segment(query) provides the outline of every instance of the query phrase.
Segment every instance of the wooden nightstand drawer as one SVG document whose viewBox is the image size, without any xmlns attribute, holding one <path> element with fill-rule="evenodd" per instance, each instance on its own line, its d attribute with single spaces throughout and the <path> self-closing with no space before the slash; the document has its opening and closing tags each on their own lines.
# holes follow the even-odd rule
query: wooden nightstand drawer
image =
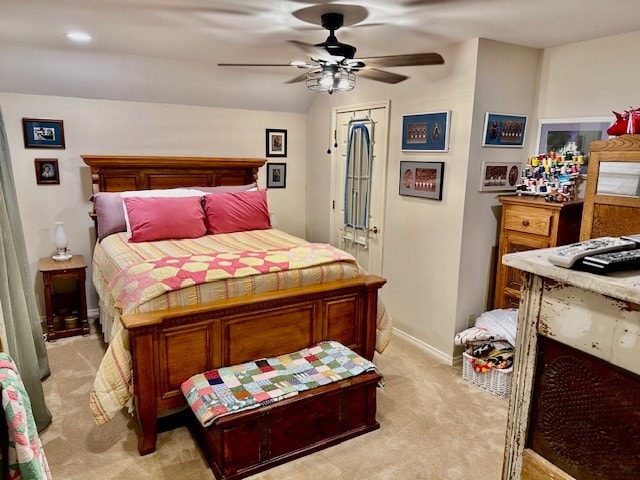
<svg viewBox="0 0 640 480">
<path fill-rule="evenodd" d="M 551 233 L 553 213 L 537 208 L 510 207 L 505 213 L 505 220 L 504 229 L 548 237 Z"/>
</svg>

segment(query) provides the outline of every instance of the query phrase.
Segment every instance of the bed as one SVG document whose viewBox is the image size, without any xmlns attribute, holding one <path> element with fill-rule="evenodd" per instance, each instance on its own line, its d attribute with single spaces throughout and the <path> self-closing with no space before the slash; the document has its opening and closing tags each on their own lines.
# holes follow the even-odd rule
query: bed
<svg viewBox="0 0 640 480">
<path fill-rule="evenodd" d="M 156 450 L 157 418 L 184 408 L 185 402 L 179 385 L 192 375 L 215 368 L 299 350 L 322 340 L 337 340 L 368 359 L 383 351 L 391 336 L 391 320 L 377 294 L 386 280 L 365 272 L 347 254 L 327 245 L 311 243 L 273 228 L 208 235 L 191 239 L 128 243 L 129 233 L 117 232 L 106 236 L 96 243 L 93 259 L 93 281 L 100 299 L 100 313 L 103 331 L 109 346 L 99 370 L 91 396 L 92 412 L 97 423 L 104 423 L 125 405 L 135 410 L 140 426 L 138 449 L 141 456 Z M 207 189 L 247 185 L 256 181 L 263 159 L 180 157 L 101 156 L 82 155 L 84 162 L 90 167 L 94 196 L 104 193 L 189 187 Z M 180 286 L 149 295 L 134 293 L 140 290 L 130 286 L 144 283 L 146 278 L 130 276 L 167 262 L 180 262 L 180 272 L 191 271 L 194 258 L 199 266 L 207 265 L 207 281 L 199 283 L 181 277 Z M 256 272 L 237 274 L 241 269 L 217 268 L 211 276 L 212 266 L 228 255 L 245 263 L 248 255 Z M 99 222 L 96 211 L 91 214 Z"/>
</svg>

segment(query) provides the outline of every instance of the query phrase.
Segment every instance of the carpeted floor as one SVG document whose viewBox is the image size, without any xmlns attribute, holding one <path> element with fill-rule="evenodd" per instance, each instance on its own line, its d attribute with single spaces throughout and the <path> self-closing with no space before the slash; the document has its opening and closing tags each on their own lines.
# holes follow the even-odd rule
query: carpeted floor
<svg viewBox="0 0 640 480">
<path fill-rule="evenodd" d="M 374 361 L 385 375 L 386 387 L 378 392 L 378 418 L 380 429 L 251 477 L 266 480 L 339 480 L 397 480 L 428 479 L 449 480 L 479 478 L 486 480 L 500 479 L 508 402 L 462 381 L 460 369 L 447 366 L 403 340 L 395 337 L 383 355 L 376 355 Z M 185 426 L 160 433 L 156 452 L 143 457 L 138 456 L 134 419 L 123 412 L 102 428 L 95 425 L 88 408 L 88 395 L 104 349 L 100 336 L 95 334 L 85 337 L 74 337 L 47 344 L 52 374 L 43 384 L 47 403 L 53 414 L 53 423 L 40 435 L 54 480 L 100 480 L 151 479 L 158 480 L 215 479 Z"/>
</svg>

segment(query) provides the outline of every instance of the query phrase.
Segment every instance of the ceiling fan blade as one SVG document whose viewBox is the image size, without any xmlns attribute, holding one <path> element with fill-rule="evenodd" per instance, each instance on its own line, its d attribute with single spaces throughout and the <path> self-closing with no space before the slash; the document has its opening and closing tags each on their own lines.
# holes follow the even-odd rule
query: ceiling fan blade
<svg viewBox="0 0 640 480">
<path fill-rule="evenodd" d="M 292 65 L 291 63 L 279 64 L 260 64 L 240 63 L 219 63 L 216 65 L 226 67 L 226 66 L 237 67 L 285 67 L 298 66 L 296 65 Z"/>
<path fill-rule="evenodd" d="M 373 80 L 382 82 L 390 84 L 395 84 L 404 81 L 410 77 L 380 70 L 373 68 L 368 68 L 366 67 L 361 70 L 357 72 L 357 76 L 367 78 Z"/>
<path fill-rule="evenodd" d="M 306 80 L 307 75 L 313 70 L 309 70 L 283 83 L 287 84 L 298 83 Z"/>
<path fill-rule="evenodd" d="M 442 56 L 436 53 L 418 53 L 416 54 L 409 54 L 358 58 L 357 60 L 364 62 L 367 66 L 378 67 L 398 67 L 407 66 L 430 65 L 436 65 L 443 64 L 444 60 Z"/>
<path fill-rule="evenodd" d="M 315 45 L 307 44 L 307 43 L 295 40 L 289 40 L 288 43 L 293 44 L 304 52 L 313 59 L 320 60 L 330 63 L 334 64 L 338 62 L 341 58 L 330 55 L 329 52 L 322 48 L 316 47 Z"/>
</svg>

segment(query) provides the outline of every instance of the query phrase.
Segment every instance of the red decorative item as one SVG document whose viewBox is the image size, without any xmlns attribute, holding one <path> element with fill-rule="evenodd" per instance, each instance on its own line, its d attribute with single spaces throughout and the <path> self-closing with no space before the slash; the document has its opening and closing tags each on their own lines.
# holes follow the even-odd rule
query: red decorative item
<svg viewBox="0 0 640 480">
<path fill-rule="evenodd" d="M 621 113 L 613 112 L 616 118 L 613 124 L 608 128 L 607 133 L 613 136 L 618 136 L 626 134 L 635 134 L 640 133 L 640 107 L 635 109 L 630 108 Z"/>
</svg>

